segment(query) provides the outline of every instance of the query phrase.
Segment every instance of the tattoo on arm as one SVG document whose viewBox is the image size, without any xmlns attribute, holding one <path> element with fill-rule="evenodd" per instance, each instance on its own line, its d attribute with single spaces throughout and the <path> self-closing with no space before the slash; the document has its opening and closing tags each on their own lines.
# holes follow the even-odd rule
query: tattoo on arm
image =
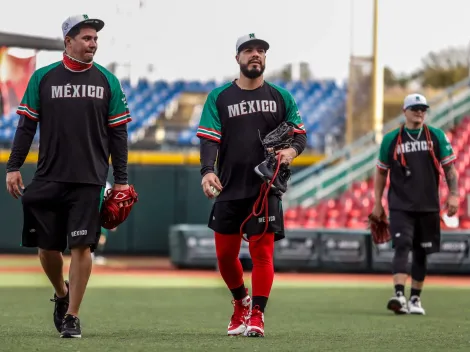
<svg viewBox="0 0 470 352">
<path fill-rule="evenodd" d="M 453 163 L 443 167 L 444 169 L 446 179 L 450 194 L 455 195 L 457 196 L 459 192 L 458 191 L 458 177 L 457 172 Z"/>
</svg>

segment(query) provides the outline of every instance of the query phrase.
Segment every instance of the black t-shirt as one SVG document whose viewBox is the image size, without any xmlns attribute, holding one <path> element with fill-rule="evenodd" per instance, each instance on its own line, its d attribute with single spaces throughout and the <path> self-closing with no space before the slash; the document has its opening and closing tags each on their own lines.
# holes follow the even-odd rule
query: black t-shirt
<svg viewBox="0 0 470 352">
<path fill-rule="evenodd" d="M 388 194 L 389 210 L 440 212 L 439 191 L 439 174 L 435 166 L 429 150 L 425 130 L 410 130 L 405 127 L 401 135 L 402 141 L 401 145 L 397 146 L 397 142 L 400 131 L 398 128 L 386 134 L 381 143 L 377 167 L 384 170 L 390 170 L 390 186 Z M 442 166 L 452 163 L 456 158 L 449 140 L 441 129 L 428 126 L 435 156 Z M 406 160 L 406 164 L 409 169 L 409 176 L 404 168 L 399 163 L 402 152 Z M 395 148 L 397 148 L 397 162 L 394 158 Z"/>
<path fill-rule="evenodd" d="M 286 90 L 266 81 L 262 86 L 254 90 L 243 90 L 233 81 L 215 89 L 210 92 L 204 106 L 197 133 L 198 137 L 212 140 L 220 143 L 217 162 L 216 166 L 219 178 L 224 189 L 215 201 L 223 201 L 250 198 L 258 195 L 262 181 L 253 168 L 265 160 L 264 148 L 261 143 L 261 139 L 284 121 L 292 122 L 296 126 L 295 133 L 305 134 L 304 125 L 296 104 L 291 94 Z"/>
<path fill-rule="evenodd" d="M 95 63 L 90 68 L 80 72 L 72 71 L 64 65 L 62 60 L 35 71 L 30 79 L 25 94 L 18 108 L 17 113 L 39 123 L 40 142 L 39 149 L 39 159 L 34 179 L 59 182 L 72 182 L 105 185 L 108 173 L 110 152 L 109 147 L 109 128 L 115 127 L 131 121 L 126 98 L 119 81 L 113 74 L 103 67 Z"/>
</svg>

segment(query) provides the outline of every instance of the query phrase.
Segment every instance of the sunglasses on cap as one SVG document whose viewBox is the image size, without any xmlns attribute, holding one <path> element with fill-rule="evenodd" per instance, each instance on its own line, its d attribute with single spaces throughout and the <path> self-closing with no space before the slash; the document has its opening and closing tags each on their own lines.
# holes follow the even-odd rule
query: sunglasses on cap
<svg viewBox="0 0 470 352">
<path fill-rule="evenodd" d="M 415 105 L 417 106 L 413 106 L 409 108 L 410 110 L 415 112 L 418 111 L 426 112 L 428 109 L 428 107 L 421 105 Z"/>
</svg>

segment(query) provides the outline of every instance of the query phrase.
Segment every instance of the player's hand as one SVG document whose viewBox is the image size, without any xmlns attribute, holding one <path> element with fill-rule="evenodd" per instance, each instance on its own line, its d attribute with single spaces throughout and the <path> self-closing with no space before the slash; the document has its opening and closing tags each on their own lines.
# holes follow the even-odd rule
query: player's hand
<svg viewBox="0 0 470 352">
<path fill-rule="evenodd" d="M 112 186 L 113 190 L 118 191 L 124 191 L 130 188 L 128 184 L 115 184 Z M 120 208 L 124 206 L 129 204 L 129 201 L 125 201 L 123 202 L 119 202 L 118 205 Z"/>
<path fill-rule="evenodd" d="M 219 179 L 215 173 L 210 172 L 204 176 L 201 183 L 203 190 L 204 194 L 210 199 L 214 198 L 215 196 L 211 190 L 211 186 L 213 186 L 217 191 L 221 192 L 223 188 L 221 184 Z"/>
<path fill-rule="evenodd" d="M 447 202 L 447 207 L 448 209 L 447 214 L 449 217 L 453 216 L 458 213 L 457 212 L 459 207 L 459 199 L 457 195 L 453 195 L 451 193 L 448 197 Z"/>
<path fill-rule="evenodd" d="M 378 220 L 381 219 L 385 212 L 385 211 L 381 202 L 376 202 L 374 205 L 371 215 L 376 219 Z"/>
<path fill-rule="evenodd" d="M 16 199 L 17 199 L 22 196 L 22 190 L 24 190 L 24 186 L 22 178 L 20 171 L 14 171 L 12 172 L 8 172 L 6 176 L 6 187 L 8 192 Z"/>
<path fill-rule="evenodd" d="M 276 152 L 276 155 L 281 155 L 280 163 L 282 164 L 283 163 L 289 165 L 291 164 L 294 159 L 297 155 L 297 151 L 294 148 L 290 147 L 290 148 L 280 150 Z"/>
</svg>

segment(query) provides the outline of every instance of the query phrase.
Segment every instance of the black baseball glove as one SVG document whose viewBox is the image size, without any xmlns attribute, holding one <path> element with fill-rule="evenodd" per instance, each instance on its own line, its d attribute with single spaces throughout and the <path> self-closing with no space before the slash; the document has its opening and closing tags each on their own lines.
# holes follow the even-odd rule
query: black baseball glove
<svg viewBox="0 0 470 352">
<path fill-rule="evenodd" d="M 281 164 L 279 167 L 279 171 L 274 180 L 273 180 L 275 171 L 277 168 L 277 164 L 276 151 L 290 147 L 294 139 L 294 124 L 287 122 L 283 122 L 275 129 L 269 133 L 262 139 L 260 138 L 262 144 L 265 149 L 266 160 L 255 167 L 255 172 L 267 183 L 273 182 L 271 187 L 277 194 L 281 195 L 287 191 L 287 181 L 289 180 L 291 173 L 287 164 Z"/>
<path fill-rule="evenodd" d="M 270 149 L 274 152 L 278 150 L 285 149 L 290 147 L 294 139 L 294 125 L 289 122 L 283 122 L 275 129 L 266 135 L 261 141 L 263 145 L 266 150 Z"/>
</svg>

